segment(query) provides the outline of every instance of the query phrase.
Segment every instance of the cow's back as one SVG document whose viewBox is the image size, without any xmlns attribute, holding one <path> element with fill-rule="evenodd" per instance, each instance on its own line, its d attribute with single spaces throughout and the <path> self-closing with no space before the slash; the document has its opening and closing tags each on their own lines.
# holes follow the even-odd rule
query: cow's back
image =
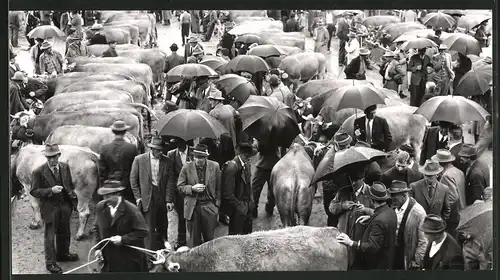
<svg viewBox="0 0 500 280">
<path fill-rule="evenodd" d="M 74 62 L 76 62 L 76 65 L 84 65 L 90 63 L 111 63 L 116 64 L 114 63 L 125 64 L 134 64 L 138 63 L 135 59 L 127 57 L 117 56 L 119 57 L 76 57 L 74 58 Z"/>
<path fill-rule="evenodd" d="M 147 90 L 143 84 L 135 81 L 127 80 L 123 80 L 121 81 L 103 81 L 91 83 L 85 82 L 81 82 L 72 84 L 62 89 L 56 94 L 76 92 L 92 91 L 107 90 L 115 90 L 121 92 L 128 92 L 132 98 L 132 102 L 136 102 L 139 103 L 144 102 Z"/>
<path fill-rule="evenodd" d="M 99 90 L 90 91 L 68 92 L 64 92 L 57 94 L 50 98 L 46 101 L 40 115 L 51 113 L 57 109 L 68 105 L 73 104 L 84 102 L 90 102 L 96 100 L 112 100 L 124 102 L 133 102 L 133 97 L 129 92 L 117 90 L 104 90 Z"/>
<path fill-rule="evenodd" d="M 147 86 L 151 85 L 153 79 L 152 75 L 152 71 L 149 65 L 141 63 L 135 64 L 121 64 L 99 63 L 89 63 L 89 64 L 77 66 L 74 69 L 75 72 L 109 72 L 119 74 L 131 75 L 138 81 L 143 81 Z"/>
<path fill-rule="evenodd" d="M 89 51 L 89 53 L 99 57 L 109 48 L 109 45 L 105 44 L 94 44 L 96 45 L 91 45 L 87 47 Z M 139 46 L 132 44 L 120 44 L 116 46 L 116 49 L 118 53 L 121 51 L 135 49 L 139 49 Z"/>
</svg>

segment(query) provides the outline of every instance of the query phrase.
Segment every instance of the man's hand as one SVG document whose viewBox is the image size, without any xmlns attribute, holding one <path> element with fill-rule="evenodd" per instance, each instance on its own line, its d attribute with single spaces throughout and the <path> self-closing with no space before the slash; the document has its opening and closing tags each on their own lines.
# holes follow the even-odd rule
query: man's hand
<svg viewBox="0 0 500 280">
<path fill-rule="evenodd" d="M 203 192 L 205 189 L 205 185 L 201 184 L 197 184 L 193 186 L 192 187 L 192 191 L 199 193 Z"/>
<path fill-rule="evenodd" d="M 35 93 L 34 92 L 30 92 L 29 95 L 31 97 L 35 97 Z"/>
<path fill-rule="evenodd" d="M 122 237 L 117 235 L 112 237 L 111 236 L 110 241 L 116 245 L 120 245 L 122 242 Z"/>
<path fill-rule="evenodd" d="M 358 217 L 355 222 L 355 223 L 366 224 L 366 223 L 370 218 L 371 217 L 367 215 L 363 215 L 363 216 Z"/>
<path fill-rule="evenodd" d="M 61 192 L 63 188 L 62 186 L 57 185 L 53 187 L 52 188 L 52 192 L 56 194 Z"/>
<path fill-rule="evenodd" d="M 167 202 L 166 206 L 168 211 L 172 211 L 174 208 L 174 204 L 175 203 Z"/>
<path fill-rule="evenodd" d="M 342 205 L 342 209 L 347 210 L 349 210 L 357 204 L 352 201 L 344 201 L 343 203 L 342 201 L 341 207 Z"/>
<path fill-rule="evenodd" d="M 94 255 L 96 259 L 98 259 L 100 261 L 103 259 L 102 252 L 101 250 L 96 250 Z"/>
<path fill-rule="evenodd" d="M 141 198 L 140 198 L 136 200 L 136 205 L 139 206 L 139 205 L 142 200 Z"/>
<path fill-rule="evenodd" d="M 349 237 L 349 236 L 344 233 L 339 233 L 341 234 L 337 235 L 337 239 L 339 243 L 345 245 L 349 247 L 352 247 L 354 243 Z"/>
</svg>

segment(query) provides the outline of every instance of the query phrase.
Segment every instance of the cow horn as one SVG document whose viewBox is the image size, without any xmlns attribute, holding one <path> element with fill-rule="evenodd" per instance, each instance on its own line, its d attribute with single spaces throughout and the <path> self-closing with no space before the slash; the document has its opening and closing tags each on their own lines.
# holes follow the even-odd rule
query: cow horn
<svg viewBox="0 0 500 280">
<path fill-rule="evenodd" d="M 168 271 L 173 272 L 178 272 L 180 268 L 180 264 L 178 263 L 169 263 L 168 267 L 167 268 Z"/>
</svg>

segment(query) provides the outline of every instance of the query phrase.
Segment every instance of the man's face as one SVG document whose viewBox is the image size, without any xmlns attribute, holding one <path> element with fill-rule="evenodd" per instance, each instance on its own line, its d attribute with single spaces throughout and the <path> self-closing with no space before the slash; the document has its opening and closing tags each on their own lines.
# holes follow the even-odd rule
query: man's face
<svg viewBox="0 0 500 280">
<path fill-rule="evenodd" d="M 460 157 L 460 163 L 464 165 L 464 166 L 468 166 L 470 164 L 471 160 L 471 158 L 467 157 Z"/>
<path fill-rule="evenodd" d="M 408 168 L 409 164 L 408 162 L 400 161 L 396 161 L 395 166 L 398 172 L 403 172 Z"/>
<path fill-rule="evenodd" d="M 376 109 L 371 110 L 366 112 L 366 117 L 369 119 L 373 119 L 374 116 L 376 112 Z"/>
<path fill-rule="evenodd" d="M 438 181 L 438 175 L 424 175 L 424 179 L 428 185 L 435 185 Z"/>
<path fill-rule="evenodd" d="M 154 157 L 157 158 L 161 155 L 162 151 L 161 149 L 151 148 L 151 151 Z"/>
<path fill-rule="evenodd" d="M 432 66 L 427 66 L 426 69 L 428 74 L 430 74 L 434 72 L 434 70 Z"/>
<path fill-rule="evenodd" d="M 47 159 L 48 164 L 51 168 L 56 167 L 59 161 L 59 159 L 60 155 L 53 155 L 55 156 L 46 157 Z"/>
<path fill-rule="evenodd" d="M 103 198 L 113 206 L 116 206 L 118 203 L 120 195 L 119 193 L 112 193 L 110 194 L 104 195 L 104 197 Z"/>
<path fill-rule="evenodd" d="M 206 161 L 206 157 L 200 156 L 194 156 L 194 161 L 197 166 L 199 166 L 203 165 Z"/>
<path fill-rule="evenodd" d="M 111 45 L 110 43 L 110 46 L 112 49 L 116 49 L 116 45 L 118 45 L 116 43 L 112 43 Z"/>
<path fill-rule="evenodd" d="M 397 193 L 391 195 L 391 204 L 393 207 L 398 208 L 402 207 L 404 203 L 405 203 L 407 198 L 406 197 L 406 193 Z"/>
<path fill-rule="evenodd" d="M 441 127 L 440 125 L 440 131 L 442 135 L 448 135 L 449 131 L 449 128 L 447 127 Z"/>
<path fill-rule="evenodd" d="M 209 102 L 212 108 L 216 108 L 214 107 L 219 103 L 217 101 L 213 99 L 209 99 Z"/>
<path fill-rule="evenodd" d="M 433 242 L 439 240 L 440 236 L 441 238 L 441 233 L 425 233 L 426 239 L 427 237 L 428 242 L 432 243 Z"/>
</svg>

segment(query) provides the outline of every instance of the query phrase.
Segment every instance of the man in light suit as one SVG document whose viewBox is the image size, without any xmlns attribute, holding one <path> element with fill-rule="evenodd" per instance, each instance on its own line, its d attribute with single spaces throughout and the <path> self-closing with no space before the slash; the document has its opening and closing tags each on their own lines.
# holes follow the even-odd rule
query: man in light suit
<svg viewBox="0 0 500 280">
<path fill-rule="evenodd" d="M 372 148 L 377 149 L 383 151 L 388 151 L 390 145 L 392 141 L 392 136 L 387 122 L 383 117 L 375 116 L 376 110 L 376 105 L 372 105 L 365 109 L 365 116 L 359 118 L 354 121 L 354 129 L 357 140 L 363 141 L 371 145 Z"/>
<path fill-rule="evenodd" d="M 193 150 L 194 161 L 186 164 L 182 169 L 178 179 L 177 186 L 178 190 L 184 194 L 184 217 L 187 221 L 187 226 L 189 234 L 188 246 L 192 248 L 202 244 L 215 238 L 215 230 L 217 226 L 217 218 L 221 201 L 221 174 L 219 164 L 213 161 L 206 159 L 209 155 L 207 146 L 203 144 L 198 144 Z"/>
<path fill-rule="evenodd" d="M 146 240 L 146 247 L 151 250 L 157 250 L 163 248 L 164 244 L 168 239 L 167 230 L 168 226 L 167 211 L 167 200 L 172 195 L 168 192 L 173 189 L 172 185 L 175 184 L 173 170 L 173 161 L 162 154 L 162 146 L 163 140 L 159 137 L 153 137 L 148 145 L 152 151 L 136 156 L 133 162 L 130 177 L 130 184 L 138 207 L 143 214 L 149 229 L 148 237 Z M 160 244 L 160 238 L 164 241 Z"/>
</svg>

